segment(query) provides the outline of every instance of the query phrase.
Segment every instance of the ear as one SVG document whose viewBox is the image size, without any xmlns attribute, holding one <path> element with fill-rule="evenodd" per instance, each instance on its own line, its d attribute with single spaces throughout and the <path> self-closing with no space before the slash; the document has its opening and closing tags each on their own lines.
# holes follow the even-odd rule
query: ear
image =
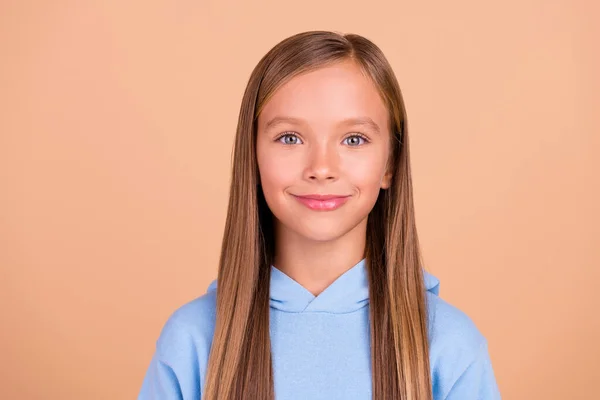
<svg viewBox="0 0 600 400">
<path fill-rule="evenodd" d="M 390 187 L 393 175 L 391 169 L 388 169 L 388 170 L 383 177 L 381 183 L 381 188 L 383 189 L 387 189 Z"/>
</svg>

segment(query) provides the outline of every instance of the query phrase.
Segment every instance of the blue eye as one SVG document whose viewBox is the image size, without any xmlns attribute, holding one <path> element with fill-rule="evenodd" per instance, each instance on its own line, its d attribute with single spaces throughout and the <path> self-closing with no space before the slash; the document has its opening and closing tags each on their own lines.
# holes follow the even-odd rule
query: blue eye
<svg viewBox="0 0 600 400">
<path fill-rule="evenodd" d="M 282 143 L 286 145 L 290 145 L 301 144 L 302 142 L 298 136 L 296 134 L 292 133 L 288 133 L 279 137 L 277 140 Z"/>
<path fill-rule="evenodd" d="M 352 135 L 345 139 L 344 142 L 348 145 L 353 147 L 362 145 L 366 142 L 365 138 L 359 135 Z"/>
</svg>

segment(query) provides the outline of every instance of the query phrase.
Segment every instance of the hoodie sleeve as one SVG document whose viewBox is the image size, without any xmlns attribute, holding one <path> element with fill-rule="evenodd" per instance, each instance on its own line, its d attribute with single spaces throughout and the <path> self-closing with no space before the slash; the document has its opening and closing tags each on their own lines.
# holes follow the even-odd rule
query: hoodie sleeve
<svg viewBox="0 0 600 400">
<path fill-rule="evenodd" d="M 487 346 L 487 342 L 484 342 L 481 346 L 477 355 L 455 382 L 445 399 L 446 400 L 500 400 L 501 396 L 496 382 Z"/>
<path fill-rule="evenodd" d="M 157 342 L 155 352 L 145 375 L 139 395 L 137 400 L 195 400 L 200 398 L 200 376 L 198 365 L 196 347 L 193 339 L 183 327 L 179 326 L 175 319 L 171 318 L 165 325 Z"/>
</svg>

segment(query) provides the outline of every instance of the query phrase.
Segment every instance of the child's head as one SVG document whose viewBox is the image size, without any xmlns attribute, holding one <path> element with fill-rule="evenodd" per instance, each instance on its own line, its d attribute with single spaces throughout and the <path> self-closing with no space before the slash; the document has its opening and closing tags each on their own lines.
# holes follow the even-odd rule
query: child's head
<svg viewBox="0 0 600 400">
<path fill-rule="evenodd" d="M 305 32 L 291 37 L 279 43 L 265 55 L 252 73 L 241 107 L 234 159 L 234 183 L 247 179 L 247 190 L 256 191 L 257 207 L 268 205 L 268 210 L 261 210 L 261 215 L 266 216 L 272 212 L 279 229 L 288 229 L 308 239 L 319 241 L 333 240 L 364 224 L 378 201 L 381 216 L 391 204 L 383 204 L 399 197 L 397 173 L 405 134 L 406 120 L 402 96 L 392 69 L 379 48 L 363 37 L 356 35 L 343 36 L 332 32 Z M 313 195 L 332 195 L 346 198 L 332 200 L 327 203 L 302 198 Z M 314 212 L 314 208 L 338 207 L 331 212 Z M 262 218 L 261 225 L 271 224 L 270 218 Z M 380 194 L 381 189 L 390 189 L 390 194 Z M 254 197 L 253 193 L 246 192 L 242 198 Z M 265 233 L 271 228 L 263 226 Z"/>
<path fill-rule="evenodd" d="M 262 108 L 257 120 L 256 147 L 261 187 L 268 205 L 275 217 L 279 230 L 289 230 L 309 240 L 324 241 L 334 240 L 360 225 L 359 229 L 366 229 L 366 219 L 378 197 L 380 189 L 389 187 L 390 178 L 388 161 L 391 137 L 388 111 L 381 95 L 371 80 L 354 60 L 349 59 L 325 65 L 294 77 L 278 88 Z M 328 196 L 324 202 L 319 196 Z"/>
<path fill-rule="evenodd" d="M 269 328 L 269 280 L 276 245 L 273 228 L 286 229 L 313 241 L 331 241 L 358 227 L 365 230 L 365 253 L 369 284 L 369 307 L 374 398 L 431 400 L 426 300 L 414 214 L 405 109 L 400 89 L 391 67 L 378 46 L 360 36 L 318 31 L 298 34 L 280 42 L 262 58 L 252 73 L 242 100 L 234 149 L 234 161 L 228 212 L 222 246 L 218 277 L 216 326 L 210 354 L 204 399 L 274 399 Z M 316 201 L 313 195 L 333 195 L 337 198 L 328 202 Z M 318 213 L 315 208 L 336 210 Z"/>
</svg>

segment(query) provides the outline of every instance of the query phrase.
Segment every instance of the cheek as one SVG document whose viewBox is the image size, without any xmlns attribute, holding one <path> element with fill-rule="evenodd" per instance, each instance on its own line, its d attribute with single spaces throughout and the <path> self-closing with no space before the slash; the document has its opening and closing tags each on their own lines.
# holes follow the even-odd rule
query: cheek
<svg viewBox="0 0 600 400">
<path fill-rule="evenodd" d="M 344 169 L 351 183 L 363 192 L 367 190 L 374 190 L 378 193 L 385 172 L 386 162 L 385 153 L 375 152 L 367 157 L 352 157 L 351 159 L 345 160 L 345 167 Z"/>
<path fill-rule="evenodd" d="M 273 195 L 279 191 L 279 192 L 293 184 L 297 175 L 296 167 L 297 163 L 293 162 L 293 157 L 285 154 L 277 154 L 273 152 L 269 154 L 265 154 L 258 151 L 257 154 L 260 178 L 261 185 L 266 197 Z"/>
</svg>

